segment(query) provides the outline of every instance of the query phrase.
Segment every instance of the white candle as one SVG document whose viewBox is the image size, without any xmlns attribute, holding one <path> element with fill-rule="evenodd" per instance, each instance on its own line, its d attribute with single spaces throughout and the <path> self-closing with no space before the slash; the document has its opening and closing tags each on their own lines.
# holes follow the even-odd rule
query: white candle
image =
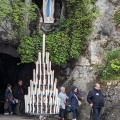
<svg viewBox="0 0 120 120">
<path fill-rule="evenodd" d="M 49 94 L 49 102 L 48 102 L 50 106 L 51 102 L 51 96 Z"/>
<path fill-rule="evenodd" d="M 48 97 L 50 94 L 49 95 L 50 90 L 48 88 L 47 93 Z"/>
<path fill-rule="evenodd" d="M 50 63 L 49 62 L 49 52 L 46 52 L 46 64 Z"/>
<path fill-rule="evenodd" d="M 38 113 L 38 93 L 37 95 L 37 115 Z"/>
<path fill-rule="evenodd" d="M 26 103 L 27 105 L 26 111 L 28 114 L 28 102 Z"/>
<path fill-rule="evenodd" d="M 33 82 L 35 85 L 35 77 L 36 77 L 35 73 L 35 69 L 33 69 Z"/>
<path fill-rule="evenodd" d="M 56 97 L 58 97 L 58 89 L 56 87 Z"/>
<path fill-rule="evenodd" d="M 30 90 L 30 95 L 34 94 L 33 93 L 33 82 L 34 81 L 30 80 L 30 88 L 31 92 Z"/>
<path fill-rule="evenodd" d="M 43 84 L 44 86 L 46 82 L 45 77 L 45 62 L 43 65 L 43 72 L 44 70 L 43 75 Z"/>
<path fill-rule="evenodd" d="M 57 79 L 55 77 L 55 82 L 57 86 Z"/>
<path fill-rule="evenodd" d="M 53 107 L 54 110 L 53 111 L 54 115 L 55 113 L 55 104 Z"/>
<path fill-rule="evenodd" d="M 51 60 L 49 63 L 49 72 L 51 72 Z"/>
<path fill-rule="evenodd" d="M 48 72 L 48 81 L 47 79 L 48 83 L 48 89 L 49 91 L 50 79 L 50 74 Z"/>
<path fill-rule="evenodd" d="M 42 113 L 42 108 L 43 102 L 42 101 L 43 95 L 41 90 L 41 115 L 43 112 Z"/>
<path fill-rule="evenodd" d="M 50 115 L 52 112 L 52 97 L 50 97 Z"/>
<path fill-rule="evenodd" d="M 31 96 L 30 99 L 30 108 L 29 113 L 31 113 Z"/>
<path fill-rule="evenodd" d="M 41 84 L 41 78 L 39 81 L 38 88 L 40 88 Z"/>
<path fill-rule="evenodd" d="M 56 103 L 54 101 L 54 95 L 52 99 L 52 104 Z"/>
<path fill-rule="evenodd" d="M 43 49 L 42 53 L 43 51 L 42 55 L 42 59 L 44 64 L 45 51 L 45 34 L 43 34 L 43 46 L 42 44 L 43 48 L 42 51 Z"/>
<path fill-rule="evenodd" d="M 33 110 L 33 114 L 34 112 L 34 93 L 32 96 L 33 100 L 32 105 L 33 109 L 32 107 Z"/>
<path fill-rule="evenodd" d="M 38 61 L 40 65 L 41 63 L 41 52 L 39 52 L 38 55 Z"/>
<path fill-rule="evenodd" d="M 39 68 L 40 66 L 39 70 L 40 68 L 39 75 L 40 75 L 39 78 L 41 80 L 42 71 L 41 70 L 41 64 L 39 64 Z"/>
<path fill-rule="evenodd" d="M 25 102 L 25 111 L 27 114 L 26 105 L 27 105 L 26 100 L 27 100 L 26 95 L 24 96 Z"/>
<path fill-rule="evenodd" d="M 45 86 L 43 84 L 43 96 L 45 93 Z"/>
<path fill-rule="evenodd" d="M 36 78 L 35 81 L 36 79 L 35 83 L 38 84 L 38 60 L 36 63 L 36 75 L 35 76 Z"/>
<path fill-rule="evenodd" d="M 54 82 L 54 69 L 52 72 L 53 80 Z"/>
<path fill-rule="evenodd" d="M 30 87 L 28 87 L 28 93 L 29 97 L 31 92 L 30 91 Z"/>
<path fill-rule="evenodd" d="M 50 72 L 51 76 L 51 85 L 53 85 L 53 76 L 52 71 Z"/>
<path fill-rule="evenodd" d="M 56 85 L 54 81 L 53 90 L 53 94 L 55 97 L 56 89 Z"/>
<path fill-rule="evenodd" d="M 50 105 L 50 115 L 52 112 L 52 105 Z"/>
<path fill-rule="evenodd" d="M 46 103 L 45 101 L 46 109 L 46 114 L 47 112 L 47 89 L 46 92 Z"/>
</svg>

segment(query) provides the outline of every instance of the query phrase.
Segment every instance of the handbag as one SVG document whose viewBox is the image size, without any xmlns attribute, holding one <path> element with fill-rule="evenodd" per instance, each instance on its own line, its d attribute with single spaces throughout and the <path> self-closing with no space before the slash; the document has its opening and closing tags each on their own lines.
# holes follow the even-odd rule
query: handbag
<svg viewBox="0 0 120 120">
<path fill-rule="evenodd" d="M 71 106 L 67 106 L 66 111 L 68 112 L 72 112 L 73 111 L 73 107 Z"/>
<path fill-rule="evenodd" d="M 4 109 L 7 110 L 8 108 L 8 104 L 9 104 L 7 100 L 4 105 Z"/>
<path fill-rule="evenodd" d="M 80 100 L 78 100 L 78 98 L 74 93 L 74 95 L 76 98 L 78 102 L 79 107 L 81 104 L 82 104 Z"/>
</svg>

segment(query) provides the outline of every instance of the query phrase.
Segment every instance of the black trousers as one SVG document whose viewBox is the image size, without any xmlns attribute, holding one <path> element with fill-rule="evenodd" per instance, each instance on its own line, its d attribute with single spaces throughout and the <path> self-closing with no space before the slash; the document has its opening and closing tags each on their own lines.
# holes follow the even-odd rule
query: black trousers
<svg viewBox="0 0 120 120">
<path fill-rule="evenodd" d="M 18 104 L 17 102 L 14 109 L 14 113 L 17 114 L 23 114 L 25 110 L 25 104 L 24 100 L 18 100 Z"/>
<path fill-rule="evenodd" d="M 60 119 L 65 118 L 65 109 L 60 108 L 59 117 L 62 118 Z"/>
</svg>

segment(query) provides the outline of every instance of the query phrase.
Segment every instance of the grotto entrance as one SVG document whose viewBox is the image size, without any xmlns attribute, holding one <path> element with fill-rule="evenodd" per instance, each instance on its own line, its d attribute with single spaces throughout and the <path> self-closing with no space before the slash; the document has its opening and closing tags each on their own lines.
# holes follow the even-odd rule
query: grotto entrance
<svg viewBox="0 0 120 120">
<path fill-rule="evenodd" d="M 7 45 L 5 48 L 1 49 L 2 47 L 1 45 L 0 48 L 0 113 L 3 113 L 4 111 L 4 94 L 7 84 L 10 83 L 13 87 L 16 84 L 19 79 L 22 79 L 23 81 L 23 85 L 26 90 L 26 94 L 27 92 L 27 88 L 29 85 L 29 80 L 32 79 L 32 72 L 35 67 L 34 63 L 22 64 L 17 65 L 19 62 L 20 64 L 20 57 L 16 54 L 19 54 L 15 51 L 17 50 L 13 51 L 13 49 L 9 49 L 8 51 Z"/>
<path fill-rule="evenodd" d="M 9 83 L 13 85 L 14 85 L 16 81 L 15 76 L 16 72 L 15 74 L 15 71 L 17 67 L 17 62 L 19 62 L 19 58 L 16 58 L 7 54 L 3 53 L 0 53 L 0 113 L 4 112 L 3 111 L 3 107 L 4 103 L 3 104 L 4 100 L 4 94 L 7 84 Z"/>
</svg>

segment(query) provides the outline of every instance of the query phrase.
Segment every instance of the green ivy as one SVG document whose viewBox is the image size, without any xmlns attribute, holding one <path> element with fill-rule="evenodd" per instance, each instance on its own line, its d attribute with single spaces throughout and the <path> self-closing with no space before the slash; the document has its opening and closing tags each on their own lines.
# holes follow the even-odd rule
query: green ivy
<svg viewBox="0 0 120 120">
<path fill-rule="evenodd" d="M 120 8 L 117 12 L 116 10 L 114 17 L 116 22 L 116 25 L 117 27 L 120 23 Z"/>
<path fill-rule="evenodd" d="M 30 21 L 35 20 L 37 16 L 35 12 L 35 11 L 37 8 L 37 6 L 35 4 L 31 3 L 24 4 L 26 3 L 21 1 L 23 0 L 0 0 L 0 27 L 1 27 L 8 33 L 12 40 L 14 38 L 20 39 L 27 34 L 27 27 L 30 25 L 26 25 L 26 23 L 27 19 Z M 3 24 L 4 22 L 2 21 L 7 20 L 10 22 L 10 23 L 12 27 L 13 31 L 9 33 L 9 31 L 5 28 Z M 27 15 L 27 18 L 26 17 Z"/>
<path fill-rule="evenodd" d="M 50 55 L 52 63 L 55 63 L 59 65 L 63 63 L 64 63 L 71 58 L 79 59 L 78 58 L 79 56 L 86 47 L 84 44 L 85 42 L 92 30 L 92 24 L 97 14 L 96 13 L 97 10 L 93 3 L 96 1 L 94 0 L 66 0 L 67 15 L 65 20 L 58 20 L 60 21 L 60 25 L 59 30 L 50 34 L 46 36 L 46 50 L 50 52 Z M 29 36 L 22 39 L 21 38 L 19 49 L 18 47 L 18 51 L 21 55 L 21 58 L 22 62 L 29 62 L 33 61 L 37 59 L 35 56 L 36 52 L 40 50 L 41 50 L 41 46 L 37 49 L 34 47 L 36 49 L 33 49 L 34 43 L 39 43 L 37 44 L 41 45 L 42 42 L 42 38 L 41 35 L 37 34 L 35 36 L 29 37 Z M 26 42 L 29 41 L 29 44 Z M 31 45 L 32 47 L 32 48 L 30 47 Z M 30 54 L 25 54 L 28 53 Z"/>
<path fill-rule="evenodd" d="M 103 68 L 103 70 L 102 79 L 107 80 L 115 80 L 120 78 L 120 48 L 115 49 L 117 50 L 110 52 L 112 51 L 108 52 L 107 53 L 105 60 L 105 64 Z"/>
</svg>

